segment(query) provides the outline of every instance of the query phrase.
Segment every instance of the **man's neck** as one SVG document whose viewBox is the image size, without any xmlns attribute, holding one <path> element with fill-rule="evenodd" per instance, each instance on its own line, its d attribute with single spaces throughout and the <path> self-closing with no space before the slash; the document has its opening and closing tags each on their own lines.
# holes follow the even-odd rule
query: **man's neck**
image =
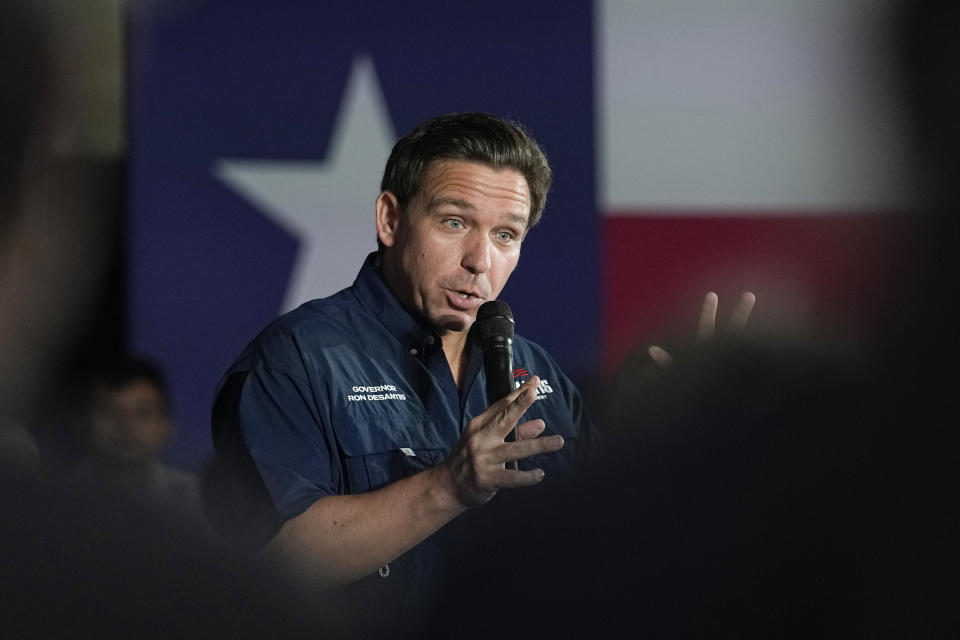
<svg viewBox="0 0 960 640">
<path fill-rule="evenodd" d="M 466 375 L 469 359 L 467 351 L 467 331 L 448 331 L 441 336 L 442 347 L 455 382 L 458 389 Z"/>
<path fill-rule="evenodd" d="M 455 382 L 458 389 L 465 377 L 469 361 L 469 356 L 467 352 L 467 347 L 469 328 L 462 331 L 449 331 L 441 332 L 441 341 L 443 350 Z M 378 272 L 381 278 L 391 292 L 410 313 L 417 314 L 404 304 L 397 292 L 399 288 L 391 275 L 396 272 L 397 267 L 391 265 L 386 254 L 381 254 Z"/>
</svg>

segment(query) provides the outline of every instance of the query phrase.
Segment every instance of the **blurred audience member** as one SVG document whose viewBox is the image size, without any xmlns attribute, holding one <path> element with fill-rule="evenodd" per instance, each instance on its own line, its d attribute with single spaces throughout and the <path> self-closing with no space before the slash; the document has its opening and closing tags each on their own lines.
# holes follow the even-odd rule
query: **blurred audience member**
<svg viewBox="0 0 960 640">
<path fill-rule="evenodd" d="M 907 428 L 897 391 L 868 355 L 841 351 L 837 346 L 739 337 L 713 340 L 676 356 L 672 366 L 653 379 L 643 373 L 642 392 L 622 397 L 614 410 L 620 422 L 602 464 L 573 490 L 557 491 L 539 506 L 522 502 L 500 512 L 452 571 L 447 597 L 438 608 L 431 635 L 444 638 L 452 621 L 467 615 L 482 593 L 496 593 L 497 614 L 483 617 L 468 632 L 458 628 L 457 637 L 483 637 L 501 629 L 566 637 L 628 629 L 655 637 L 928 637 L 943 626 L 949 603 L 941 599 L 931 535 L 922 428 Z M 624 371 L 624 383 L 636 382 L 635 371 Z M 542 611 L 534 624 L 529 611 Z"/>
<path fill-rule="evenodd" d="M 103 208 L 96 164 L 54 153 L 52 140 L 82 140 L 70 119 L 75 112 L 56 91 L 67 70 L 52 63 L 85 60 L 83 47 L 66 50 L 50 37 L 51 5 L 61 8 L 74 3 L 49 3 L 42 0 L 3 0 L 0 4 L 0 336 L 0 423 L 0 455 L 0 489 L 5 498 L 4 516 L 0 522 L 0 632 L 4 637 L 191 638 L 317 637 L 340 622 L 336 614 L 313 618 L 324 606 L 304 607 L 283 581 L 262 566 L 233 556 L 184 520 L 161 515 L 136 503 L 20 470 L 35 468 L 37 450 L 27 425 L 39 405 L 63 402 L 54 383 L 91 317 L 106 258 L 102 232 L 110 227 L 112 207 Z M 117 435 L 100 451 L 137 458 L 163 440 L 166 406 L 159 420 L 143 428 L 141 445 Z M 101 406 L 104 418 L 139 419 L 137 405 L 126 393 L 104 386 Z M 167 473 L 159 486 L 180 486 Z"/>
<path fill-rule="evenodd" d="M 45 0 L 4 0 L 0 32 L 0 259 L 0 419 L 17 426 L 17 437 L 6 439 L 7 446 L 20 445 L 19 452 L 32 457 L 37 435 L 37 412 L 58 399 L 56 384 L 81 337 L 90 330 L 112 250 L 111 235 L 116 226 L 117 166 L 80 144 L 67 144 L 66 140 L 82 140 L 83 122 L 64 87 L 84 58 L 78 41 L 62 47 L 63 24 L 54 20 L 49 10 L 55 5 Z"/>
<path fill-rule="evenodd" d="M 20 423 L 7 418 L 0 417 L 0 467 L 14 472 L 35 475 L 40 475 L 42 471 L 41 450 L 38 442 L 29 428 Z"/>
<path fill-rule="evenodd" d="M 164 373 L 156 363 L 143 358 L 129 358 L 104 364 L 95 371 L 90 379 L 85 406 L 85 412 L 88 441 L 88 455 L 79 468 L 79 477 L 92 483 L 93 488 L 124 498 L 138 498 L 169 513 L 178 512 L 204 522 L 200 501 L 199 479 L 196 475 L 163 463 L 161 457 L 174 435 L 175 427 L 171 410 L 171 402 Z"/>
<path fill-rule="evenodd" d="M 0 93 L 0 470 L 37 471 L 39 462 L 39 446 L 31 431 L 23 424 L 21 406 L 13 399 L 20 389 L 12 384 L 15 379 L 15 371 L 10 362 L 15 357 L 10 352 L 17 347 L 11 340 L 16 337 L 11 301 L 18 285 L 12 246 L 19 240 L 21 222 L 21 190 L 25 158 L 29 144 L 30 134 L 39 118 L 43 83 L 41 71 L 44 64 L 43 50 L 36 46 L 24 46 L 30 37 L 42 39 L 40 24 L 30 10 L 16 2 L 4 7 L 0 22 L 0 80 L 5 87 Z"/>
</svg>

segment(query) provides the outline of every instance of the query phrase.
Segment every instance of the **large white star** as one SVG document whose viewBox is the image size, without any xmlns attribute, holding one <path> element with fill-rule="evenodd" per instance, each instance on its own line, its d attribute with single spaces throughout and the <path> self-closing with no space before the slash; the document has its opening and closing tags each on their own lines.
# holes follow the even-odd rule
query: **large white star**
<svg viewBox="0 0 960 640">
<path fill-rule="evenodd" d="M 307 300 L 328 295 L 351 284 L 363 256 L 375 246 L 374 202 L 385 162 L 396 138 L 372 61 L 365 55 L 354 59 L 325 159 L 321 161 L 219 159 L 213 169 L 214 175 L 251 202 L 266 215 L 296 238 L 300 244 L 281 310 L 287 311 Z"/>
</svg>

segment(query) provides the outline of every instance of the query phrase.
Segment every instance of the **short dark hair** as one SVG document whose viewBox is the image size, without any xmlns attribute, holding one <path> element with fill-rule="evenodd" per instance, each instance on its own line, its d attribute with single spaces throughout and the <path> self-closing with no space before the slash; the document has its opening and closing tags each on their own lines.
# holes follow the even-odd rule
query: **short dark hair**
<svg viewBox="0 0 960 640">
<path fill-rule="evenodd" d="M 92 393 L 99 389 L 114 390 L 120 389 L 134 382 L 144 381 L 153 385 L 157 390 L 168 413 L 172 410 L 171 401 L 165 374 L 160 365 L 153 361 L 144 357 L 131 356 L 115 358 L 105 361 L 94 367 L 90 377 L 90 386 Z"/>
<path fill-rule="evenodd" d="M 525 177 L 530 192 L 531 204 L 527 228 L 534 226 L 540 219 L 552 180 L 552 171 L 540 146 L 521 124 L 485 113 L 473 112 L 461 112 L 437 116 L 422 122 L 395 144 L 386 165 L 380 190 L 393 192 L 403 210 L 418 194 L 424 173 L 435 162 L 441 160 L 461 160 L 481 163 L 496 169 L 514 169 Z"/>
</svg>

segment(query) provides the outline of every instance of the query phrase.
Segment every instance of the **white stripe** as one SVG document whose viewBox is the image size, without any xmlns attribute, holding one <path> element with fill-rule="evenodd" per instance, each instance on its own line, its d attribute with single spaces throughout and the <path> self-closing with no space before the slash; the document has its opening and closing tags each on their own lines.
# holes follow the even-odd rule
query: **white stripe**
<svg viewBox="0 0 960 640">
<path fill-rule="evenodd" d="M 895 209 L 910 202 L 900 111 L 883 49 L 892 42 L 878 40 L 884 0 L 727 0 L 720 2 L 685 0 L 597 0 L 598 199 L 602 211 L 649 209 L 690 211 L 734 209 L 739 213 L 823 209 L 829 211 Z"/>
</svg>

